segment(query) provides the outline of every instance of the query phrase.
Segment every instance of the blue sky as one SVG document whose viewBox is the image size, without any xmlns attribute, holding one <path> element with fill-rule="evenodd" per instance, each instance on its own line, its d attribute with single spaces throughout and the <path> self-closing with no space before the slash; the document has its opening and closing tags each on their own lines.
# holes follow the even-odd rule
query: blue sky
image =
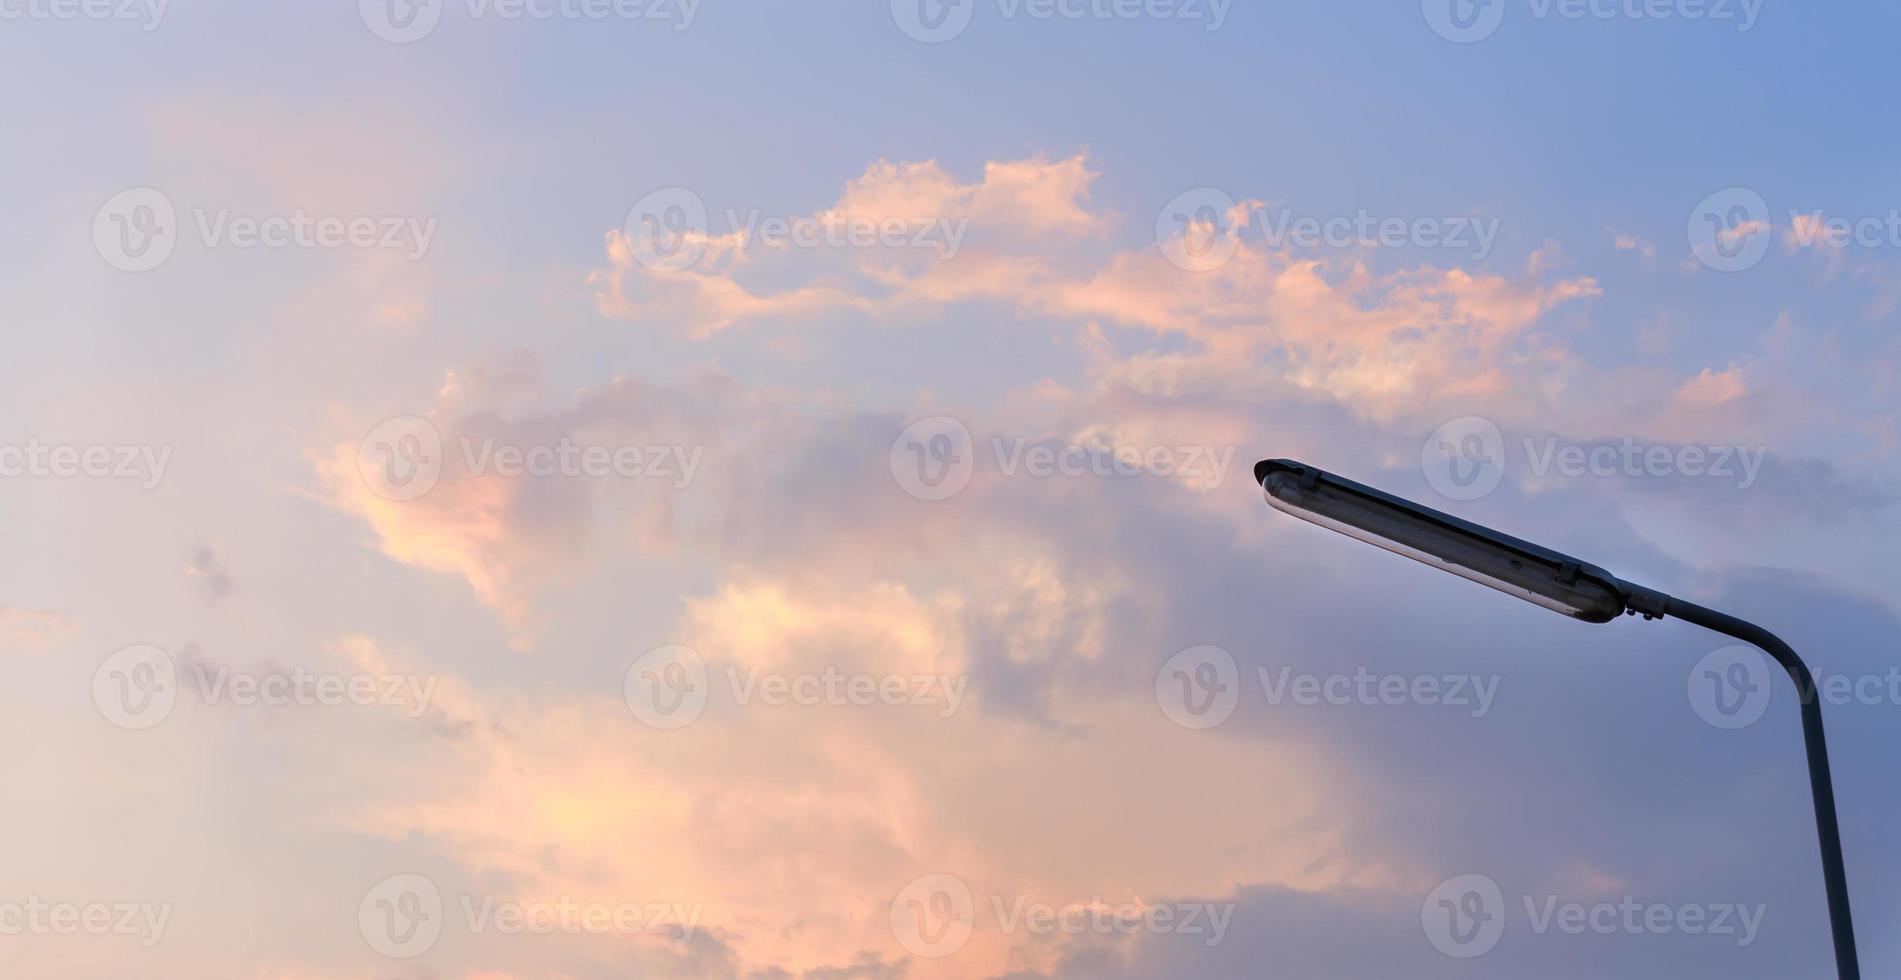
<svg viewBox="0 0 1901 980">
<path fill-rule="evenodd" d="M 1762 620 L 1846 687 L 1827 710 L 1866 974 L 1895 972 L 1901 869 L 1890 848 L 1901 724 L 1901 613 L 1890 587 L 1901 443 L 1901 208 L 1888 103 L 1901 15 L 1885 4 L 1504 3 L 1493 34 L 1456 44 L 1421 3 L 1234 4 L 1224 18 L 1036 18 L 1006 0 L 968 0 L 969 26 L 941 44 L 907 37 L 905 4 L 705 3 L 690 20 L 509 19 L 450 0 L 425 37 L 392 44 L 377 1 L 282 6 L 173 0 L 149 24 L 57 16 L 1 1 L 0 306 L 0 624 L 10 796 L 35 805 L 1 808 L 0 965 L 39 976 L 522 977 L 1824 977 L 1831 969 L 1793 697 L 1785 682 L 1743 697 L 1747 724 L 1697 693 L 1744 655 L 1682 623 L 1583 626 L 1284 518 L 1247 478 L 1254 460 L 1287 455 L 1586 557 L 1636 581 Z M 1569 933 L 1537 910 L 1629 903 L 1673 921 L 1729 908 L 1762 916 L 1746 937 L 1624 927 Z M 1224 928 L 1030 929 L 1010 909 L 1218 912 Z M 1433 923 L 1442 886 L 1478 875 L 1498 887 L 1503 937 L 1466 944 Z M 34 902 L 164 913 L 156 932 L 62 934 L 27 914 Z M 567 900 L 659 924 L 521 935 L 471 908 L 557 916 Z M 1349 222 L 1398 220 L 1398 240 L 1311 246 L 1266 235 L 1280 221 Z M 1275 693 L 1279 676 L 1396 682 L 1404 695 L 1300 702 Z M 395 695 L 265 704 L 235 688 L 304 677 Z M 368 226 L 388 240 L 251 246 L 237 227 Z M 510 472 L 504 459 L 568 446 L 641 465 Z M 828 676 L 896 686 L 898 699 L 823 693 Z M 44 448 L 129 462 L 64 474 Z M 894 222 L 906 233 L 871 245 L 823 237 Z M 1451 682 L 1489 692 L 1481 705 L 1418 693 Z M 814 232 L 819 245 L 774 246 L 770 221 Z M 1238 700 L 1214 723 L 1193 707 L 1219 687 Z M 1485 229 L 1487 248 L 1439 244 L 1446 228 Z M 656 200 L 704 209 L 680 235 Z M 819 694 L 773 705 L 759 679 Z M 678 690 L 704 700 L 672 728 Z"/>
</svg>

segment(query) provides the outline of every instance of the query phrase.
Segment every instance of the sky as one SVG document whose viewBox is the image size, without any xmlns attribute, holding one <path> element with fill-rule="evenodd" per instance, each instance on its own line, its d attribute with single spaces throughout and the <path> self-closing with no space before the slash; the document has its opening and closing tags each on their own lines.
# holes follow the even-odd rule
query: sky
<svg viewBox="0 0 1901 980">
<path fill-rule="evenodd" d="M 1901 135 L 1880 120 L 1900 81 L 1893 4 L 1729 0 L 1425 0 L 1392 4 L 1129 0 L 434 0 L 250 4 L 226 0 L 0 0 L 0 679 L 0 967 L 8 976 L 410 980 L 568 978 L 1821 978 L 1835 975 L 1793 687 L 1758 652 L 1679 621 L 1581 624 L 1274 512 L 1250 476 L 1256 460 L 1290 457 L 1589 560 L 1628 580 L 1754 620 L 1790 641 L 1819 674 L 1864 973 L 1901 973 L 1901 857 L 1888 839 L 1901 807 L 1901 613 L 1889 551 L 1901 526 Z"/>
</svg>

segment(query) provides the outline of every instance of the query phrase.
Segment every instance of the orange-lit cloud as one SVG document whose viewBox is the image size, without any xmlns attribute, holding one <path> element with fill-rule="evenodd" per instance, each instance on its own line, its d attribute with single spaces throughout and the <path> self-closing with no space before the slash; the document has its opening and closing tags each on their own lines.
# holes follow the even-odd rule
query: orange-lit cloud
<svg viewBox="0 0 1901 980">
<path fill-rule="evenodd" d="M 0 606 L 0 646 L 15 650 L 42 650 L 55 639 L 73 629 L 73 622 L 63 614 L 49 610 Z"/>
</svg>

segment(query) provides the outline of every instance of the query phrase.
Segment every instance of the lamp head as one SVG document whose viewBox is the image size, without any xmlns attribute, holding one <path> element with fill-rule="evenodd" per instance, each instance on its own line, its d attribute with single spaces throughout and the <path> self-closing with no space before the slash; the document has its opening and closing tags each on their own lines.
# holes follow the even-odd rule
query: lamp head
<svg viewBox="0 0 1901 980">
<path fill-rule="evenodd" d="M 1586 622 L 1607 623 L 1626 611 L 1628 588 L 1601 568 L 1294 461 L 1269 459 L 1256 465 L 1255 475 L 1269 504 L 1274 508 Z"/>
</svg>

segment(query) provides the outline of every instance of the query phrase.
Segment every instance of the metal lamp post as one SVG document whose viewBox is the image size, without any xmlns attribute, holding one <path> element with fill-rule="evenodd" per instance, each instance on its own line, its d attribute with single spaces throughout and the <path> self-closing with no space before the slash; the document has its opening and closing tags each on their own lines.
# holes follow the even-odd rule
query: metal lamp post
<svg viewBox="0 0 1901 980">
<path fill-rule="evenodd" d="M 1860 976 L 1818 692 L 1809 668 L 1787 644 L 1760 626 L 1617 578 L 1593 565 L 1291 460 L 1267 460 L 1256 465 L 1255 474 L 1269 504 L 1276 509 L 1586 622 L 1606 623 L 1626 614 L 1652 619 L 1672 616 L 1756 645 L 1787 669 L 1798 690 L 1839 980 L 1859 980 Z"/>
</svg>

